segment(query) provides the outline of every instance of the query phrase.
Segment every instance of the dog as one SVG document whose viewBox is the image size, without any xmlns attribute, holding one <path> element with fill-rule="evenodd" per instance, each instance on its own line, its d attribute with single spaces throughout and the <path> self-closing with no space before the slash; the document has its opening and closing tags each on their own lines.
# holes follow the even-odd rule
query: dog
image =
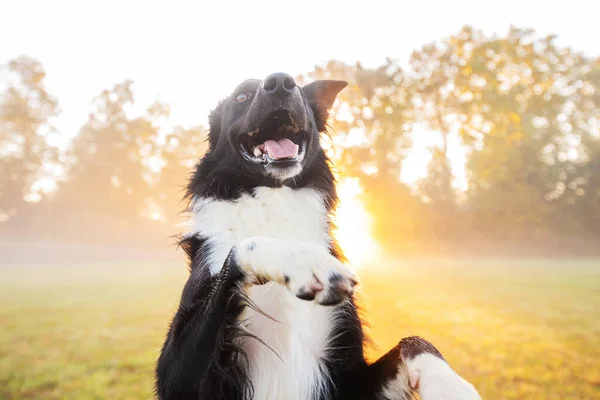
<svg viewBox="0 0 600 400">
<path fill-rule="evenodd" d="M 319 141 L 326 128 L 330 110 L 339 92 L 348 85 L 344 81 L 318 80 L 301 87 L 286 73 L 274 73 L 263 80 L 251 79 L 242 83 L 212 111 L 209 117 L 208 151 L 197 164 L 187 187 L 191 229 L 182 236 L 180 244 L 190 259 L 190 273 L 156 365 L 156 392 L 159 399 L 281 399 L 296 400 L 319 399 L 410 399 L 418 392 L 423 400 L 453 399 L 468 400 L 480 398 L 474 387 L 455 372 L 431 343 L 419 337 L 404 338 L 389 352 L 373 363 L 366 362 L 363 349 L 366 339 L 354 296 L 354 289 L 357 282 L 333 236 L 331 215 L 338 201 L 330 162 Z"/>
</svg>

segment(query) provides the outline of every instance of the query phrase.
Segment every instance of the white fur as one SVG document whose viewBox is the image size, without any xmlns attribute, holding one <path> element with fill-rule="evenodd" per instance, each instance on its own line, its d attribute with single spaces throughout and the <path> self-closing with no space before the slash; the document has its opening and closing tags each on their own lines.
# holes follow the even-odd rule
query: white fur
<svg viewBox="0 0 600 400">
<path fill-rule="evenodd" d="M 319 360 L 326 356 L 327 343 L 331 327 L 331 307 L 321 306 L 313 302 L 303 301 L 297 298 L 282 286 L 274 283 L 268 283 L 261 286 L 253 286 L 249 288 L 249 295 L 262 311 L 276 320 L 276 322 L 248 308 L 244 312 L 241 318 L 245 320 L 248 330 L 265 342 L 268 347 L 254 339 L 247 340 L 243 346 L 248 356 L 250 375 L 255 390 L 254 399 L 279 399 L 302 400 L 317 398 L 319 393 L 323 391 L 327 377 Z"/>
<path fill-rule="evenodd" d="M 327 211 L 321 195 L 313 189 L 267 188 L 255 188 L 254 196 L 244 195 L 236 201 L 226 201 L 199 199 L 195 202 L 192 224 L 192 234 L 198 234 L 209 239 L 213 251 L 210 255 L 210 269 L 213 274 L 220 270 L 230 250 L 237 244 L 240 251 L 239 260 L 247 270 L 262 268 L 261 273 L 282 280 L 282 276 L 276 267 L 285 260 L 288 268 L 302 269 L 312 261 L 319 271 L 325 270 L 332 257 L 324 253 L 330 242 Z M 332 324 L 332 308 L 299 299 L 283 286 L 273 282 L 264 285 L 248 287 L 248 294 L 253 302 L 274 321 L 247 307 L 241 317 L 249 331 L 263 341 L 267 346 L 254 339 L 246 340 L 243 345 L 249 357 L 251 379 L 254 387 L 256 399 L 276 399 L 303 400 L 315 397 L 323 388 L 327 378 L 318 360 L 325 355 Z M 308 275 L 288 270 L 289 274 L 301 284 L 307 284 Z M 292 248 L 286 241 L 302 242 L 305 253 L 300 253 Z M 265 247 L 272 250 L 279 248 L 273 244 L 278 242 L 282 247 L 274 253 L 260 251 Z M 250 239 L 258 251 L 249 251 Z M 305 258 L 306 264 L 301 264 L 301 256 Z M 331 268 L 339 268 L 338 264 L 332 264 Z"/>
<path fill-rule="evenodd" d="M 300 174 L 303 169 L 301 163 L 297 162 L 292 166 L 285 168 L 277 167 L 273 167 L 270 165 L 266 165 L 265 169 L 268 174 L 274 178 L 282 181 L 286 179 L 291 178 Z"/>
<path fill-rule="evenodd" d="M 260 187 L 255 189 L 254 196 L 246 194 L 234 201 L 223 201 L 212 199 L 197 199 L 194 204 L 194 214 L 192 220 L 191 233 L 200 235 L 209 239 L 213 251 L 210 256 L 210 267 L 213 274 L 218 272 L 232 247 L 239 241 L 255 236 L 265 236 L 279 239 L 312 242 L 328 247 L 331 241 L 328 229 L 328 217 L 323 199 L 319 193 L 312 189 L 303 189 L 293 190 L 287 187 L 277 188 Z"/>
<path fill-rule="evenodd" d="M 426 400 L 480 400 L 480 397 L 473 385 L 468 382 L 454 371 L 445 361 L 432 354 L 426 353 L 422 353 L 413 359 L 405 360 L 405 362 L 401 367 L 397 377 L 385 386 L 383 394 L 386 399 L 394 399 L 399 398 L 399 394 L 407 392 L 411 389 L 417 389 L 421 399 Z"/>
</svg>

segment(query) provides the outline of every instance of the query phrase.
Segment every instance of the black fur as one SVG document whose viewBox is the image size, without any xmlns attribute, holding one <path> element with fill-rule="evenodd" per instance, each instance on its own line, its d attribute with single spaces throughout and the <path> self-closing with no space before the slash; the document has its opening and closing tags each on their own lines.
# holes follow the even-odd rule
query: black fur
<svg viewBox="0 0 600 400">
<path fill-rule="evenodd" d="M 190 276 L 183 291 L 179 308 L 173 319 L 156 368 L 156 388 L 159 399 L 250 399 L 253 395 L 253 387 L 247 373 L 247 359 L 239 343 L 248 333 L 240 328 L 239 316 L 244 308 L 253 306 L 244 294 L 244 285 L 249 285 L 231 252 L 218 275 L 212 277 L 206 260 L 210 249 L 206 239 L 196 236 L 184 236 L 180 243 L 190 260 Z M 328 211 L 333 211 L 337 201 L 334 178 L 327 158 L 319 143 L 319 135 L 325 131 L 329 107 L 345 83 L 333 81 L 318 81 L 297 91 L 292 103 L 286 105 L 297 116 L 296 128 L 305 131 L 309 140 L 301 174 L 289 179 L 279 180 L 264 173 L 260 166 L 250 165 L 238 152 L 236 139 L 242 133 L 257 128 L 261 122 L 252 121 L 257 114 L 264 118 L 272 109 L 270 103 L 260 97 L 261 81 L 249 80 L 239 86 L 232 96 L 222 101 L 210 116 L 209 150 L 197 165 L 189 183 L 186 196 L 191 203 L 198 197 L 234 200 L 260 186 L 278 187 L 284 185 L 294 189 L 309 187 L 314 188 L 324 195 Z M 377 399 L 384 385 L 398 373 L 402 359 L 399 345 L 370 366 L 364 358 L 363 347 L 366 340 L 361 319 L 353 298 L 336 307 L 336 324 L 331 346 L 332 350 L 323 361 L 331 378 L 325 395 L 327 399 Z M 236 104 L 236 96 L 241 92 L 253 94 L 252 103 L 244 105 Z M 330 253 L 343 261 L 343 254 L 335 242 L 330 249 Z M 332 298 L 332 304 L 340 301 Z"/>
</svg>

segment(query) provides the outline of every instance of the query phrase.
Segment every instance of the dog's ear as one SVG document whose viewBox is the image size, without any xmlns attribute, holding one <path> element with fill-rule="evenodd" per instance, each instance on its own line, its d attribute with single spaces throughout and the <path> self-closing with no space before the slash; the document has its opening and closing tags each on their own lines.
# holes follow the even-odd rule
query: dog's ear
<svg viewBox="0 0 600 400">
<path fill-rule="evenodd" d="M 209 136 L 208 134 L 209 142 L 209 152 L 215 149 L 217 145 L 218 139 L 221 133 L 222 107 L 222 102 L 220 102 L 216 108 L 210 113 L 209 118 Z"/>
<path fill-rule="evenodd" d="M 326 127 L 326 123 L 329 116 L 329 112 L 339 92 L 349 84 L 345 81 L 333 80 L 318 80 L 306 85 L 302 89 L 310 105 L 314 112 L 318 130 L 320 131 L 324 131 Z"/>
</svg>

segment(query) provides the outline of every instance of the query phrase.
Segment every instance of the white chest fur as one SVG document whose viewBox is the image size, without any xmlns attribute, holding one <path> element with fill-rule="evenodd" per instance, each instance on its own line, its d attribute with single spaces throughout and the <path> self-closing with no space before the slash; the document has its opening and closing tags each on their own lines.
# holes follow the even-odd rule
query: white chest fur
<svg viewBox="0 0 600 400">
<path fill-rule="evenodd" d="M 271 283 L 265 285 L 252 287 L 248 295 L 259 308 L 276 321 L 267 318 L 247 308 L 242 317 L 249 331 L 263 341 L 267 346 L 254 339 L 249 339 L 244 345 L 250 364 L 250 376 L 254 386 L 255 399 L 294 399 L 303 400 L 311 398 L 320 390 L 326 378 L 318 361 L 327 352 L 327 340 L 331 325 L 331 308 L 298 299 L 282 286 Z M 268 188 L 262 187 L 255 190 L 254 196 L 246 195 L 235 201 L 201 200 L 197 201 L 194 208 L 195 212 L 192 222 L 192 231 L 209 239 L 211 245 L 210 266 L 212 274 L 218 272 L 233 245 L 238 241 L 254 236 L 265 236 L 286 240 L 312 241 L 327 247 L 331 239 L 328 230 L 328 219 L 326 209 L 321 195 L 313 189 Z"/>
</svg>

